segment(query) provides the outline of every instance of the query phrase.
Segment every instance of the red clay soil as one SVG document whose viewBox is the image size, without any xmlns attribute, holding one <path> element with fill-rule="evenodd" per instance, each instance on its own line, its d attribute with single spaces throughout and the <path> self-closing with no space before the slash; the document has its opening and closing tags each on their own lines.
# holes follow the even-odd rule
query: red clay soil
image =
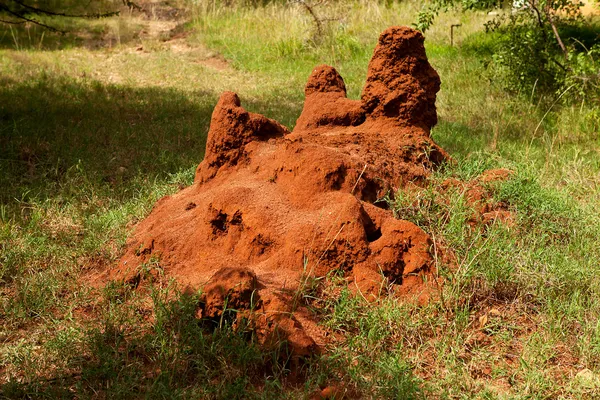
<svg viewBox="0 0 600 400">
<path fill-rule="evenodd" d="M 497 182 L 507 181 L 513 175 L 513 171 L 504 168 L 487 170 L 475 179 L 466 182 L 454 178 L 450 178 L 444 181 L 439 189 L 441 192 L 445 193 L 450 189 L 459 190 L 462 192 L 467 204 L 474 210 L 468 222 L 473 228 L 480 224 L 484 226 L 499 222 L 509 227 L 514 226 L 514 214 L 509 209 L 509 205 L 503 202 L 497 202 L 494 198 L 490 186 Z"/>
<path fill-rule="evenodd" d="M 437 122 L 435 99 L 441 80 L 427 61 L 421 33 L 406 27 L 392 27 L 383 32 L 368 67 L 368 77 L 360 100 L 348 100 L 343 79 L 334 68 L 324 65 L 315 68 L 306 84 L 304 108 L 292 132 L 274 120 L 246 111 L 235 93 L 223 93 L 213 112 L 205 158 L 197 167 L 194 185 L 158 201 L 150 215 L 138 225 L 128 244 L 126 253 L 111 276 L 133 282 L 141 280 L 141 267 L 154 256 L 166 274 L 192 290 L 204 288 L 199 313 L 202 317 L 219 319 L 225 308 L 237 310 L 239 317 L 251 315 L 260 340 L 267 345 L 286 338 L 294 355 L 301 356 L 317 350 L 324 340 L 319 329 L 295 297 L 308 277 L 322 277 L 333 271 L 344 273 L 353 289 L 369 299 L 391 290 L 396 294 L 424 300 L 431 288 L 424 284 L 434 272 L 430 236 L 411 222 L 396 219 L 382 198 L 412 183 L 424 181 L 432 169 L 449 157 L 430 137 L 430 129 Z"/>
</svg>

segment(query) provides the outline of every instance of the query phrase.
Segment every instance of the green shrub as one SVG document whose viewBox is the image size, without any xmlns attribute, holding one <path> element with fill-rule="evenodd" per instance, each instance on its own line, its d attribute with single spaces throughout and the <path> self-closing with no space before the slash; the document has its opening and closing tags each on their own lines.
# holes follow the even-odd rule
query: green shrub
<svg viewBox="0 0 600 400">
<path fill-rule="evenodd" d="M 508 17 L 505 22 L 499 22 L 497 26 L 500 36 L 492 56 L 491 70 L 507 90 L 524 94 L 532 98 L 537 94 L 560 98 L 566 103 L 585 101 L 597 101 L 600 97 L 600 63 L 598 57 L 600 46 L 599 39 L 588 36 L 588 25 L 575 19 L 564 19 L 556 31 L 564 42 L 566 51 L 563 52 L 550 25 L 542 26 L 525 14 L 520 13 Z M 592 46 L 586 48 L 585 42 Z"/>
<path fill-rule="evenodd" d="M 521 10 L 513 9 L 508 12 L 501 12 L 499 16 L 485 24 L 487 33 L 494 32 L 494 41 L 484 40 L 487 45 L 483 55 L 495 80 L 500 80 L 503 86 L 509 91 L 523 94 L 531 98 L 543 96 L 569 103 L 584 101 L 597 101 L 600 97 L 600 63 L 597 56 L 600 43 L 596 21 L 582 18 L 579 10 L 581 4 L 570 0 L 552 1 L 544 0 L 538 1 L 524 0 Z M 477 9 L 490 9 L 496 6 L 486 0 L 435 0 L 431 5 L 424 7 L 418 15 L 415 26 L 424 31 L 432 25 L 438 13 L 452 6 L 460 6 L 462 10 Z M 491 57 L 484 54 L 490 52 Z"/>
</svg>

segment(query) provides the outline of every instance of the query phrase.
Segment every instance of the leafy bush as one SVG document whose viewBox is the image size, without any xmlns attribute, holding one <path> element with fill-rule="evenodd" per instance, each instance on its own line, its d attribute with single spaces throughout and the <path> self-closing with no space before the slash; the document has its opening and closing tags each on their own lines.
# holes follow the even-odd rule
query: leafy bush
<svg viewBox="0 0 600 400">
<path fill-rule="evenodd" d="M 503 22 L 498 22 L 492 30 L 497 29 L 500 33 L 500 38 L 493 53 L 491 67 L 493 72 L 502 82 L 506 89 L 528 95 L 541 94 L 563 99 L 565 102 L 596 101 L 600 100 L 600 63 L 598 57 L 599 46 L 598 37 L 592 39 L 583 37 L 586 29 L 576 29 L 585 26 L 579 19 L 562 19 L 555 35 L 549 23 L 544 27 L 524 13 L 513 14 Z M 556 37 L 563 37 L 565 49 L 562 49 Z M 593 43 L 589 49 L 583 44 L 582 40 Z"/>
<path fill-rule="evenodd" d="M 589 100 L 593 102 L 600 102 L 600 44 L 595 44 L 590 49 L 586 49 L 581 52 L 570 52 L 568 60 L 568 64 L 570 68 L 570 73 L 566 74 L 562 82 L 562 87 L 572 88 L 571 93 L 572 97 L 584 100 Z"/>
<path fill-rule="evenodd" d="M 583 18 L 579 11 L 581 3 L 569 0 L 524 0 L 520 9 L 513 8 L 510 13 L 505 13 L 486 24 L 486 31 L 496 33 L 498 39 L 493 46 L 490 67 L 495 79 L 499 79 L 506 89 L 533 97 L 533 94 L 547 96 L 567 102 L 594 101 L 600 100 L 600 61 L 598 57 L 600 46 L 600 38 L 596 24 L 593 20 Z M 424 31 L 432 25 L 437 14 L 452 6 L 460 6 L 463 10 L 474 9 L 491 9 L 494 5 L 487 0 L 435 0 L 431 5 L 422 9 L 414 26 Z"/>
<path fill-rule="evenodd" d="M 530 94 L 536 91 L 540 93 L 552 93 L 558 90 L 560 85 L 559 78 L 565 67 L 561 62 L 556 60 L 558 52 L 548 31 L 535 28 L 533 21 L 526 20 L 520 15 L 512 16 L 508 22 L 504 23 L 498 28 L 501 34 L 492 57 L 492 70 L 502 81 L 505 88 L 512 91 Z"/>
</svg>

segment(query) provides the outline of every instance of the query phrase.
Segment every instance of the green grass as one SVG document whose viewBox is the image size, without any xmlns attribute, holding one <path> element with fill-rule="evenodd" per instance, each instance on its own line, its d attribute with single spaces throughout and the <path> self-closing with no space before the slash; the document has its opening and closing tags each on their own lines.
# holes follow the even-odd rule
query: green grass
<svg viewBox="0 0 600 400">
<path fill-rule="evenodd" d="M 397 358 L 411 366 L 414 374 L 423 378 L 422 385 L 428 395 L 455 398 L 530 398 L 594 396 L 598 388 L 579 385 L 574 375 L 585 367 L 596 371 L 599 365 L 596 316 L 600 310 L 596 300 L 600 282 L 596 274 L 600 252 L 596 245 L 599 232 L 597 215 L 586 211 L 561 191 L 543 188 L 530 170 L 522 166 L 514 177 L 491 188 L 495 200 L 508 203 L 517 216 L 514 227 L 498 223 L 486 228 L 468 223 L 474 210 L 465 200 L 463 190 L 442 191 L 442 183 L 449 177 L 472 178 L 488 167 L 499 165 L 487 157 L 466 161 L 433 177 L 430 185 L 415 197 L 397 196 L 393 207 L 399 216 L 412 221 L 442 240 L 444 248 L 453 250 L 458 266 L 451 268 L 441 260 L 438 265 L 440 277 L 446 284 L 439 300 L 423 308 L 404 305 L 393 299 L 384 299 L 374 305 L 368 305 L 346 292 L 326 304 L 324 317 L 328 326 L 347 335 L 347 339 L 334 349 L 334 354 L 359 361 L 359 377 L 392 373 L 390 365 L 362 365 L 361 360 Z"/>
<path fill-rule="evenodd" d="M 240 334 L 227 329 L 210 331 L 196 322 L 194 314 L 198 300 L 196 296 L 179 295 L 176 300 L 169 300 L 172 287 L 154 288 L 150 294 L 154 319 L 149 328 L 141 331 L 138 327 L 146 324 L 147 314 L 140 312 L 140 298 L 128 288 L 111 285 L 105 289 L 99 308 L 98 316 L 91 327 L 65 329 L 44 344 L 55 359 L 27 354 L 25 359 L 10 359 L 34 379 L 24 384 L 14 380 L 3 386 L 6 397 L 37 397 L 70 398 L 73 392 L 83 397 L 95 397 L 99 388 L 110 398 L 129 398 L 140 395 L 152 398 L 186 398 L 190 397 L 213 398 L 270 398 L 281 389 L 277 378 L 282 374 L 270 353 L 263 352 Z M 263 387 L 262 393 L 244 395 L 244 390 L 251 384 L 257 382 Z M 53 369 L 54 378 L 40 379 L 40 367 L 46 365 Z"/>
<path fill-rule="evenodd" d="M 440 121 L 431 134 L 455 161 L 433 175 L 429 186 L 409 197 L 398 194 L 392 206 L 399 217 L 412 221 L 437 238 L 441 252 L 454 252 L 455 268 L 439 257 L 439 276 L 445 283 L 439 299 L 422 308 L 389 297 L 369 305 L 346 290 L 340 276 L 328 276 L 311 294 L 322 325 L 339 336 L 323 355 L 307 362 L 295 377 L 283 349 L 263 352 L 247 337 L 253 334 L 199 324 L 192 315 L 198 294 L 181 294 L 173 283 L 159 280 L 137 292 L 114 283 L 103 289 L 89 283 L 118 260 L 131 227 L 147 214 L 157 199 L 191 183 L 196 165 L 202 159 L 212 108 L 222 90 L 239 92 L 243 105 L 292 127 L 302 107 L 304 82 L 316 64 L 334 65 L 345 79 L 351 98 L 359 98 L 371 52 L 380 31 L 390 25 L 411 23 L 418 5 L 363 0 L 319 6 L 315 11 L 328 19 L 322 36 L 316 36 L 313 21 L 301 8 L 270 5 L 260 8 L 193 6 L 184 51 L 175 51 L 167 41 L 136 38 L 138 20 L 127 17 L 102 22 L 107 26 L 122 26 L 131 38 L 118 45 L 94 47 L 45 34 L 41 44 L 36 35 L 26 44 L 24 33 L 11 43 L 4 29 L 0 58 L 0 396 L 11 398 L 66 397 L 303 398 L 336 381 L 367 398 L 594 398 L 600 395 L 600 280 L 597 273 L 600 257 L 600 180 L 600 115 L 594 105 L 552 106 L 554 99 L 531 103 L 527 94 L 515 96 L 504 92 L 483 64 L 490 39 L 480 32 L 485 14 L 443 14 L 426 37 L 427 52 L 443 83 L 437 100 Z M 462 191 L 440 189 L 448 177 L 470 181 L 487 169 L 502 167 L 516 171 L 509 180 L 489 186 L 495 200 L 506 204 L 515 216 L 514 226 L 497 223 L 486 227 L 469 222 L 473 212 Z M 204 62 L 218 52 L 228 60 L 230 67 L 217 70 Z M 460 21 L 456 47 L 449 47 L 448 25 Z"/>
</svg>

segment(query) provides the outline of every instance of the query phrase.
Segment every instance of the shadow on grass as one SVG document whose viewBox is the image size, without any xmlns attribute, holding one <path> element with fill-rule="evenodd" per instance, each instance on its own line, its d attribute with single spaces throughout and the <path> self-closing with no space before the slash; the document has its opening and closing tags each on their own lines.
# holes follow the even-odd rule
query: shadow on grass
<svg viewBox="0 0 600 400">
<path fill-rule="evenodd" d="M 8 25 L 0 24 L 0 49 L 21 50 L 57 50 L 76 47 L 85 47 L 89 49 L 96 49 L 124 44 L 139 39 L 139 28 L 129 28 L 121 33 L 117 28 L 112 29 L 105 21 L 96 21 L 92 25 L 86 20 L 72 20 L 59 24 L 58 29 L 64 29 L 65 33 L 54 32 L 42 27 L 30 24 Z M 116 22 L 114 26 L 122 25 Z"/>
<path fill-rule="evenodd" d="M 81 195 L 83 190 L 120 199 L 131 198 L 136 188 L 131 184 L 165 178 L 170 174 L 192 169 L 202 160 L 212 111 L 220 93 L 200 90 L 189 92 L 157 87 L 137 88 L 120 85 L 108 85 L 95 81 L 40 74 L 35 80 L 27 81 L 2 80 L 0 91 L 0 204 L 8 205 L 17 202 L 27 202 L 33 199 L 44 200 L 59 196 L 64 199 L 74 195 Z M 242 99 L 244 106 L 253 111 L 272 113 L 270 103 L 246 102 Z M 287 119 L 297 110 L 280 110 L 280 115 Z"/>
<path fill-rule="evenodd" d="M 478 126 L 470 126 L 464 123 L 441 119 L 432 131 L 432 136 L 437 143 L 455 158 L 460 159 L 465 158 L 472 154 L 482 152 L 495 152 L 506 158 L 518 162 L 520 156 L 515 157 L 514 150 L 530 147 L 536 150 L 543 150 L 544 143 L 538 141 L 532 141 L 532 136 L 529 132 L 530 126 L 516 118 L 499 121 L 488 121 L 484 124 L 478 124 Z"/>
<path fill-rule="evenodd" d="M 105 288 L 99 327 L 88 330 L 78 339 L 72 340 L 65 336 L 53 343 L 54 355 L 59 360 L 51 371 L 29 370 L 22 380 L 12 380 L 0 386 L 0 390 L 6 398 L 179 398 L 244 399 L 314 398 L 322 387 L 341 382 L 351 398 L 360 398 L 360 392 L 377 398 L 412 399 L 424 398 L 419 380 L 413 374 L 408 364 L 397 354 L 384 355 L 379 352 L 376 357 L 353 357 L 348 354 L 323 354 L 299 359 L 292 357 L 284 341 L 272 348 L 262 348 L 256 342 L 252 324 L 245 325 L 239 321 L 235 330 L 230 325 L 207 319 L 198 320 L 194 314 L 200 297 L 175 292 L 171 294 L 168 289 L 152 290 L 153 316 L 151 324 L 131 299 L 130 289 L 114 284 Z M 362 308 L 360 301 L 353 301 L 354 306 Z M 354 319 L 362 313 L 352 313 Z"/>
<path fill-rule="evenodd" d="M 475 129 L 460 123 L 440 119 L 439 123 L 434 128 L 432 132 L 432 136 L 436 142 L 450 154 L 454 157 L 465 157 L 474 152 L 487 148 L 492 140 L 490 133 L 482 129 Z"/>
<path fill-rule="evenodd" d="M 103 192 L 107 190 L 114 195 L 127 195 L 127 182 L 136 175 L 143 175 L 151 179 L 194 166 L 202 159 L 211 114 L 217 95 L 210 92 L 196 91 L 190 95 L 176 90 L 153 87 L 149 88 L 137 88 L 115 85 L 105 85 L 96 81 L 76 80 L 70 78 L 52 77 L 42 74 L 38 80 L 25 82 L 4 81 L 0 88 L 0 171 L 0 204 L 6 204 L 16 200 L 25 201 L 32 197 L 44 199 L 69 192 L 67 185 L 73 185 L 73 192 L 78 192 L 83 183 L 88 189 Z"/>
<path fill-rule="evenodd" d="M 15 23 L 0 23 L 0 49 L 23 50 L 54 50 L 77 47 L 84 47 L 90 49 L 95 49 L 114 46 L 128 43 L 138 40 L 143 26 L 139 23 L 128 17 L 132 15 L 128 8 L 123 6 L 115 8 L 115 4 L 102 4 L 103 0 L 91 2 L 84 6 L 81 2 L 66 0 L 61 0 L 60 4 L 55 4 L 51 6 L 47 4 L 39 4 L 43 9 L 55 7 L 52 11 L 60 13 L 65 12 L 72 15 L 86 15 L 105 14 L 119 11 L 121 16 L 112 16 L 104 18 L 76 18 L 44 15 L 26 16 L 50 27 L 49 28 L 5 15 L 1 18 Z"/>
<path fill-rule="evenodd" d="M 135 203 L 141 187 L 153 192 L 173 174 L 184 172 L 190 182 L 197 164 L 202 160 L 212 111 L 220 93 L 208 91 L 183 91 L 161 87 L 138 88 L 83 79 L 52 75 L 43 72 L 28 81 L 0 77 L 0 210 L 19 225 L 23 204 L 51 202 L 50 212 L 58 212 L 65 203 L 83 208 L 90 197 L 112 205 L 132 199 Z M 81 339 L 60 336 L 55 344 L 65 369 L 50 371 L 27 360 L 32 365 L 25 381 L 14 380 L 0 387 L 1 398 L 71 398 L 75 393 L 91 398 L 99 393 L 109 393 L 109 397 L 131 398 L 144 393 L 151 397 L 171 397 L 204 394 L 210 398 L 244 398 L 245 388 L 258 383 L 262 388 L 256 393 L 280 393 L 281 381 L 275 375 L 283 373 L 272 353 L 260 351 L 242 336 L 228 331 L 209 333 L 194 319 L 193 300 L 182 298 L 174 303 L 154 302 L 161 314 L 156 323 L 143 325 L 143 321 L 123 321 L 110 315 L 93 329 L 83 331 Z M 64 256 L 69 248 L 81 248 L 86 240 L 95 243 L 80 251 L 93 253 L 105 247 L 106 240 L 95 240 L 95 236 L 110 235 L 114 232 L 90 218 L 84 240 L 71 230 L 53 240 L 54 246 L 44 251 L 53 256 L 53 267 L 71 265 L 70 272 L 78 273 L 80 266 L 75 256 Z M 13 249 L 18 255 L 6 257 L 10 286 L 14 275 L 27 282 L 44 274 L 30 265 L 35 257 L 25 248 Z M 275 108 L 266 95 L 257 101 L 241 101 L 249 110 L 290 121 L 299 110 L 295 106 Z M 0 313 L 0 318 L 14 314 L 29 316 L 31 305 L 15 306 L 11 299 Z M 52 309 L 48 285 L 44 284 L 36 294 L 40 308 Z M 79 290 L 67 284 L 66 273 L 61 269 L 52 277 L 67 294 Z M 41 228 L 21 235 L 27 239 L 47 237 L 45 231 Z M 18 293 L 29 290 L 15 285 Z M 124 308 L 114 303 L 111 309 Z M 15 296 L 15 303 L 24 302 Z"/>
<path fill-rule="evenodd" d="M 128 313 L 127 306 L 119 303 L 123 298 L 115 292 L 106 299 L 104 316 L 100 316 L 100 327 L 88 330 L 77 344 L 71 344 L 67 341 L 57 342 L 55 348 L 63 363 L 52 374 L 53 378 L 45 378 L 46 371 L 31 371 L 32 375 L 23 382 L 12 381 L 0 386 L 0 390 L 8 398 L 62 398 L 83 397 L 132 398 L 171 398 L 188 397 L 233 399 L 254 398 L 280 398 L 284 378 L 289 372 L 286 366 L 288 358 L 282 355 L 280 348 L 265 352 L 246 338 L 244 332 L 233 331 L 230 326 L 217 329 L 207 329 L 195 316 L 198 297 L 182 295 L 168 302 L 165 290 L 153 293 L 155 320 L 151 325 L 137 318 L 134 313 Z M 106 292 L 114 291 L 117 286 L 108 286 Z M 73 352 L 73 345 L 78 351 Z"/>
</svg>

